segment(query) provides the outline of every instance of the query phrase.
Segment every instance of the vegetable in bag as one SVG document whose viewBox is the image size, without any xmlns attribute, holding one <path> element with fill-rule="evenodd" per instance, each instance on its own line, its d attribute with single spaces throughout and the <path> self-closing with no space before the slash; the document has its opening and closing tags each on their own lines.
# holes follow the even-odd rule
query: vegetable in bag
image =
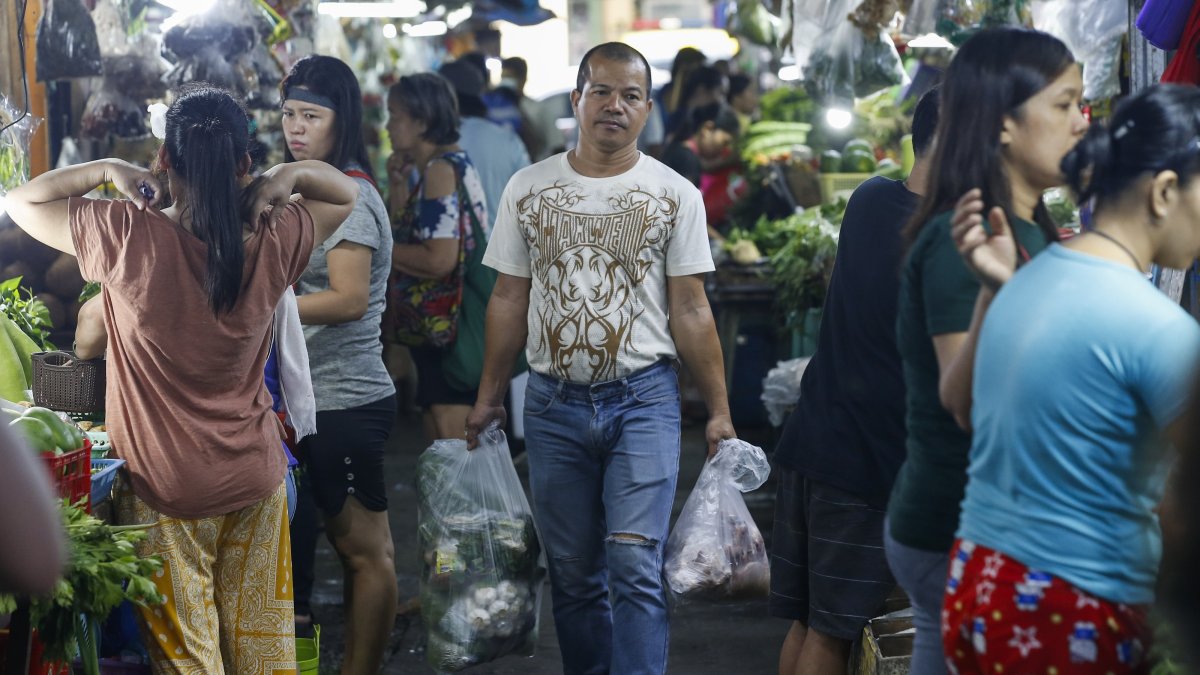
<svg viewBox="0 0 1200 675">
<path fill-rule="evenodd" d="M 43 14 L 38 26 L 36 38 L 36 76 L 39 81 L 96 76 L 102 74 L 102 63 L 96 27 L 88 10 L 80 0 L 43 0 Z"/>
<path fill-rule="evenodd" d="M 480 436 L 480 448 L 469 452 L 464 440 L 438 440 L 418 460 L 418 530 L 422 567 L 420 585 L 422 616 L 428 631 L 427 662 L 436 670 L 457 671 L 511 654 L 531 656 L 537 641 L 541 589 L 546 572 L 532 513 L 516 473 L 503 432 L 494 424 Z"/>
<path fill-rule="evenodd" d="M 769 564 L 762 536 L 750 515 L 741 494 L 758 488 L 764 483 L 770 472 L 769 462 L 761 449 L 736 438 L 720 442 L 717 453 L 707 461 L 668 539 L 665 549 L 664 575 L 673 594 L 683 599 L 728 600 L 765 597 L 769 592 Z"/>
<path fill-rule="evenodd" d="M 897 50 L 889 35 L 877 25 L 861 26 L 851 19 L 856 17 L 847 11 L 854 8 L 855 2 L 842 2 L 833 9 L 836 20 L 827 24 L 829 30 L 817 39 L 805 70 L 805 80 L 817 99 L 826 102 L 851 102 L 856 98 L 865 97 L 888 87 L 905 83 L 907 77 Z"/>
</svg>

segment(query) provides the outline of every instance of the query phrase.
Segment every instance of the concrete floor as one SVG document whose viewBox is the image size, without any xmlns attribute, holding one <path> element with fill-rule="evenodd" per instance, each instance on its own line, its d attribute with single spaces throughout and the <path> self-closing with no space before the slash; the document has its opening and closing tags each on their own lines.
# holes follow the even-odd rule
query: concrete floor
<svg viewBox="0 0 1200 675">
<path fill-rule="evenodd" d="M 681 606 L 673 613 L 669 672 L 690 675 L 774 675 L 779 649 L 788 626 L 786 622 L 768 617 L 764 600 L 728 605 L 696 604 Z M 424 447 L 417 418 L 398 419 L 385 463 L 393 534 L 397 553 L 396 567 L 401 600 L 416 596 L 419 566 L 416 536 L 416 514 L 417 496 L 414 487 L 416 459 Z M 317 577 L 313 598 L 315 616 L 322 627 L 321 673 L 337 673 L 341 658 L 344 621 L 341 598 L 342 582 L 340 565 L 328 544 L 322 537 L 317 550 Z M 534 658 L 508 657 L 468 670 L 479 675 L 556 675 L 562 673 L 547 587 L 542 606 L 540 641 Z M 382 673 L 391 674 L 431 674 L 436 672 L 425 663 L 425 632 L 418 614 L 397 616 Z M 677 515 L 700 472 L 704 456 L 702 426 L 697 424 L 684 428 L 680 476 L 675 508 Z M 773 501 L 773 481 L 746 498 L 760 529 L 769 540 Z M 743 437 L 770 450 L 771 430 L 740 430 Z M 518 473 L 527 481 L 525 464 L 518 462 Z"/>
</svg>

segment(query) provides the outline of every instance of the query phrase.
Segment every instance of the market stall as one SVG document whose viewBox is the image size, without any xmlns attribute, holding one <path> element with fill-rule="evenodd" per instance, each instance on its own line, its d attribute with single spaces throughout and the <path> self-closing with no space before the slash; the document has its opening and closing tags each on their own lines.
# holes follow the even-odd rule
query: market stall
<svg viewBox="0 0 1200 675">
<path fill-rule="evenodd" d="M 1126 64 L 1155 57 L 1127 34 L 1142 5 L 1124 0 L 1028 0 L 976 2 L 953 0 L 799 0 L 781 5 L 783 17 L 763 16 L 763 3 L 738 1 L 729 28 L 745 40 L 774 35 L 785 45 L 772 51 L 770 67 L 759 80 L 776 84 L 762 95 L 760 119 L 744 130 L 737 144 L 748 189 L 734 206 L 718 252 L 718 270 L 709 287 L 718 311 L 732 400 L 756 399 L 768 369 L 778 361 L 808 356 L 812 351 L 846 197 L 871 176 L 904 178 L 914 162 L 909 131 L 913 107 L 923 93 L 937 84 L 957 45 L 985 26 L 1019 25 L 1051 32 L 1069 45 L 1084 69 L 1086 115 L 1103 120 L 1117 99 L 1133 90 Z M 1065 234 L 1080 228 L 1080 213 L 1064 190 L 1048 192 L 1045 201 Z M 1152 30 L 1161 24 L 1148 15 L 1137 22 Z M 762 422 L 762 415 L 748 410 L 742 421 Z M 1179 276 L 1165 271 L 1162 278 L 1178 282 Z"/>
</svg>

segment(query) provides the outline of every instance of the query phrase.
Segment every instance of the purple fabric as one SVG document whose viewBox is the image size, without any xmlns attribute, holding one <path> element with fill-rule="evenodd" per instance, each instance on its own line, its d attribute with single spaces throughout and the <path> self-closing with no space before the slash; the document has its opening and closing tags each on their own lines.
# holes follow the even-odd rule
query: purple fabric
<svg viewBox="0 0 1200 675">
<path fill-rule="evenodd" d="M 1136 20 L 1136 27 L 1152 45 L 1165 51 L 1170 51 L 1178 48 L 1194 0 L 1147 0 Z"/>
<path fill-rule="evenodd" d="M 264 381 L 273 399 L 273 409 L 277 412 L 283 412 L 280 380 L 277 356 L 274 346 L 272 346 L 266 364 L 264 374 Z M 287 458 L 289 467 L 295 467 L 300 463 L 292 454 L 286 443 L 281 442 Z"/>
</svg>

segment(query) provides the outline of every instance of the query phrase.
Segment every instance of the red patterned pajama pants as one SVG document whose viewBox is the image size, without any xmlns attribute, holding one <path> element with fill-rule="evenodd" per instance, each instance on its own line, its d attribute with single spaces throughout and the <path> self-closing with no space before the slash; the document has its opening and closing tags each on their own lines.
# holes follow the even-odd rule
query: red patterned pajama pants
<svg viewBox="0 0 1200 675">
<path fill-rule="evenodd" d="M 1120 604 L 1097 598 L 1058 578 L 1030 568 L 997 551 L 960 539 L 952 550 L 942 617 L 943 645 L 950 671 L 959 675 L 993 675 L 1003 673 L 1025 675 L 1108 674 L 1119 675 L 1149 672 L 1145 657 L 1150 643 L 1145 607 Z"/>
</svg>

